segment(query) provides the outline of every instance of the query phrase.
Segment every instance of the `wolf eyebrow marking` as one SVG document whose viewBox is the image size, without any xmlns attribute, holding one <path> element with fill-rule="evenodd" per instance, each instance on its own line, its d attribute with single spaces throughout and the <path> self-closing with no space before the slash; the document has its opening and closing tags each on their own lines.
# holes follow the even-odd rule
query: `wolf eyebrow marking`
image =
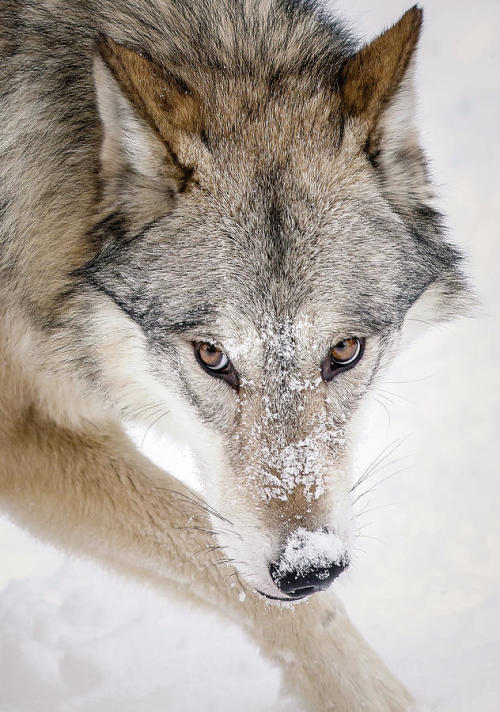
<svg viewBox="0 0 500 712">
<path fill-rule="evenodd" d="M 165 325 L 165 330 L 170 333 L 184 333 L 189 330 L 207 326 L 208 323 L 213 323 L 217 315 L 216 310 L 214 305 L 209 303 L 205 303 L 198 305 L 189 310 L 176 321 Z"/>
</svg>

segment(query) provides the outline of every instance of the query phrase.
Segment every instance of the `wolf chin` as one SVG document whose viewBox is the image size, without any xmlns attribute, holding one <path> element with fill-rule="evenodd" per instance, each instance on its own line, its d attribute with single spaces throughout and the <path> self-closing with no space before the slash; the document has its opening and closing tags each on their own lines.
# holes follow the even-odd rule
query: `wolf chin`
<svg viewBox="0 0 500 712">
<path fill-rule="evenodd" d="M 101 560 L 113 568 L 209 604 L 240 623 L 268 656 L 281 664 L 286 682 L 307 710 L 409 711 L 412 699 L 355 630 L 329 585 L 350 564 L 354 505 L 350 457 L 355 417 L 365 396 L 416 324 L 448 320 L 463 311 L 469 297 L 457 250 L 446 241 L 414 124 L 413 69 L 423 12 L 415 6 L 374 41 L 361 47 L 340 22 L 311 0 L 37 0 L 4 0 L 0 9 L 1 95 L 0 118 L 0 499 L 4 511 L 38 537 Z M 204 487 L 203 498 L 145 459 L 125 433 L 127 421 L 169 432 L 192 449 Z"/>
</svg>

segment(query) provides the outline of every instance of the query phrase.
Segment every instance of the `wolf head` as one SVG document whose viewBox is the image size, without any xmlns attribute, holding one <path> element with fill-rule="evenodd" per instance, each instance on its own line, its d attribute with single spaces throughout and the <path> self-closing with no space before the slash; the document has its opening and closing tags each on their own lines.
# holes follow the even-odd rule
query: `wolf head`
<svg viewBox="0 0 500 712">
<path fill-rule="evenodd" d="M 92 234 L 99 250 L 78 273 L 73 295 L 87 308 L 86 329 L 93 359 L 92 387 L 125 416 L 139 418 L 174 432 L 195 451 L 214 517 L 223 516 L 218 542 L 251 586 L 268 596 L 292 601 L 324 587 L 349 563 L 351 519 L 350 447 L 353 418 L 363 397 L 394 354 L 411 320 L 447 320 L 460 310 L 466 294 L 457 252 L 443 239 L 440 215 L 431 207 L 432 194 L 413 122 L 412 66 L 423 14 L 415 7 L 373 42 L 358 50 L 343 30 L 308 4 L 264 3 L 245 18 L 226 15 L 198 37 L 198 54 L 160 49 L 155 57 L 101 36 L 94 65 L 97 103 L 102 123 L 101 202 Z"/>
</svg>

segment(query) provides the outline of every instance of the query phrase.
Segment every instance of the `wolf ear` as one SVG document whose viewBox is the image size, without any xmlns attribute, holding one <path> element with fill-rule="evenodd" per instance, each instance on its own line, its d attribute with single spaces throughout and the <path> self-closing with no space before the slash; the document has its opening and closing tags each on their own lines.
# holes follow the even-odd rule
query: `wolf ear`
<svg viewBox="0 0 500 712">
<path fill-rule="evenodd" d="M 129 193 L 134 183 L 143 190 L 146 183 L 151 190 L 175 192 L 186 183 L 192 172 L 192 168 L 182 164 L 178 157 L 179 145 L 188 133 L 195 131 L 200 120 L 200 106 L 193 94 L 183 82 L 141 55 L 103 36 L 97 44 L 98 51 L 94 61 L 94 74 L 98 108 L 103 130 L 101 153 L 101 169 L 104 182 L 116 192 L 126 173 Z"/>
<path fill-rule="evenodd" d="M 341 77 L 341 104 L 345 116 L 354 119 L 358 138 L 371 163 L 378 171 L 384 193 L 393 206 L 401 213 L 406 213 L 416 205 L 427 204 L 433 196 L 429 183 L 425 159 L 414 123 L 415 108 L 413 66 L 413 58 L 419 39 L 423 18 L 423 11 L 416 6 L 406 12 L 397 23 L 351 57 L 344 66 Z"/>
<path fill-rule="evenodd" d="M 402 84 L 418 42 L 423 16 L 423 11 L 415 6 L 406 12 L 397 23 L 351 57 L 344 66 L 341 79 L 343 109 L 347 114 L 362 119 L 370 131 L 375 127 L 381 115 Z"/>
</svg>

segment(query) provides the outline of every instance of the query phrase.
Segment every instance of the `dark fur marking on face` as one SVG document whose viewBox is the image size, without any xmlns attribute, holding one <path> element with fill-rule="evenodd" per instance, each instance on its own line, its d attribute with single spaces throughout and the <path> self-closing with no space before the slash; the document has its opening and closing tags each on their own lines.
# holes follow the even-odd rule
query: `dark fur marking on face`
<svg viewBox="0 0 500 712">
<path fill-rule="evenodd" d="M 268 253 L 270 262 L 277 266 L 282 266 L 285 257 L 286 247 L 282 222 L 282 216 L 280 208 L 275 197 L 273 197 L 270 202 L 267 215 L 268 221 L 268 227 L 266 231 L 266 235 L 268 243 Z M 269 185 L 276 179 L 270 176 Z"/>
<path fill-rule="evenodd" d="M 181 334 L 191 330 L 205 328 L 215 321 L 217 313 L 214 305 L 209 303 L 204 303 L 190 309 L 174 322 L 165 324 L 165 330 L 171 333 L 176 333 Z"/>
<path fill-rule="evenodd" d="M 193 406 L 197 408 L 197 409 L 200 414 L 201 418 L 206 425 L 210 425 L 210 419 L 205 416 L 203 411 L 202 402 L 198 396 L 191 388 L 188 381 L 183 373 L 179 369 L 178 373 L 178 377 L 181 385 L 181 390 L 183 394 Z"/>
<path fill-rule="evenodd" d="M 446 232 L 443 217 L 437 210 L 420 202 L 411 203 L 409 209 L 404 213 L 395 209 L 406 225 L 409 232 L 417 244 L 422 261 L 427 263 L 434 279 L 438 278 L 444 269 L 453 269 L 459 266 L 463 259 L 462 255 L 459 250 L 444 239 Z"/>
<path fill-rule="evenodd" d="M 120 284 L 120 269 L 112 265 L 114 281 L 119 280 L 116 290 L 112 288 L 106 283 L 106 278 L 101 276 L 99 268 L 85 274 L 85 283 L 107 295 L 123 312 L 139 326 L 150 342 L 164 348 L 166 343 L 166 336 L 170 334 L 182 334 L 189 331 L 203 329 L 214 322 L 216 318 L 216 310 L 214 305 L 209 303 L 202 303 L 188 310 L 170 323 L 161 298 L 145 299 L 142 293 L 129 292 L 125 284 Z M 119 293 L 120 287 L 124 287 L 122 295 Z"/>
<path fill-rule="evenodd" d="M 373 146 L 373 141 L 370 136 L 366 141 L 363 150 L 373 168 L 379 170 L 379 159 L 381 151 L 380 147 L 378 145 L 375 149 Z"/>
<path fill-rule="evenodd" d="M 128 304 L 123 301 L 117 294 L 103 285 L 91 278 L 89 278 L 86 283 L 107 296 L 133 321 L 139 326 L 144 333 L 143 325 L 142 314 L 134 309 Z"/>
<path fill-rule="evenodd" d="M 96 272 L 98 268 L 107 263 L 113 263 L 120 251 L 132 243 L 142 238 L 159 222 L 160 218 L 156 218 L 147 223 L 139 232 L 133 235 L 127 235 L 128 226 L 126 217 L 120 211 L 115 211 L 98 222 L 90 232 L 90 236 L 101 250 L 96 254 L 84 265 L 73 272 L 72 275 L 82 277 L 85 281 L 89 281 L 88 277 Z"/>
<path fill-rule="evenodd" d="M 202 129 L 200 133 L 200 138 L 204 146 L 209 150 L 211 150 L 211 142 L 208 133 L 205 129 Z"/>
<path fill-rule="evenodd" d="M 193 184 L 197 184 L 197 181 L 193 179 L 194 169 L 193 167 L 189 167 L 189 168 L 182 166 L 182 168 L 177 161 L 177 165 L 183 170 L 184 174 L 182 178 L 179 182 L 178 189 L 178 193 L 182 193 L 186 191 L 189 186 Z"/>
<path fill-rule="evenodd" d="M 410 232 L 419 246 L 422 255 L 422 259 L 425 259 L 431 268 L 434 279 L 438 278 L 444 269 L 455 269 L 461 262 L 464 258 L 459 251 L 450 244 L 444 241 L 436 242 L 433 234 L 431 238 L 424 227 L 418 224 L 410 227 Z"/>
<path fill-rule="evenodd" d="M 439 211 L 432 207 L 421 202 L 416 202 L 414 209 L 417 215 L 421 218 L 431 221 L 434 227 L 439 229 L 441 232 L 444 230 L 443 223 L 443 216 Z"/>
<path fill-rule="evenodd" d="M 91 232 L 91 236 L 96 239 L 102 244 L 106 241 L 112 240 L 113 241 L 122 239 L 126 237 L 128 230 L 127 220 L 124 214 L 118 210 L 109 214 L 99 221 L 94 227 Z"/>
<path fill-rule="evenodd" d="M 2 198 L 0 201 L 0 219 L 2 219 L 6 216 L 11 200 L 7 198 Z"/>
</svg>

